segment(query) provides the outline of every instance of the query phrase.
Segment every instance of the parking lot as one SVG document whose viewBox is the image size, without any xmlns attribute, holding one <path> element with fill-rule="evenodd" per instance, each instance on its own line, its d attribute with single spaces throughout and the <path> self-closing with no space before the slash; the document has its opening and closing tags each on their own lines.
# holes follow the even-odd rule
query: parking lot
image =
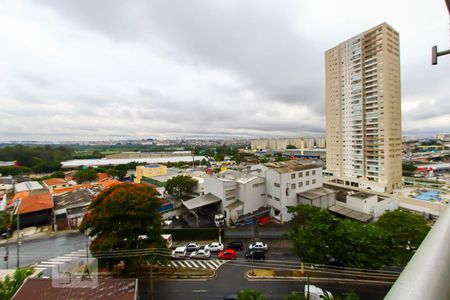
<svg viewBox="0 0 450 300">
<path fill-rule="evenodd" d="M 265 253 L 265 260 L 298 260 L 298 258 L 295 254 L 290 241 L 276 240 L 267 240 L 262 242 L 264 242 L 268 245 L 268 249 Z M 227 244 L 233 241 L 238 241 L 242 242 L 243 246 L 243 251 L 236 251 L 236 260 L 245 260 L 245 252 L 249 249 L 249 245 L 252 243 L 252 239 L 246 239 L 234 240 L 228 239 L 223 242 L 224 246 L 224 250 L 227 246 Z M 205 260 L 218 260 L 218 252 L 211 252 L 211 257 L 207 259 L 195 259 L 200 261 Z M 189 251 L 187 255 L 181 260 L 192 260 L 189 256 L 192 251 Z M 202 250 L 207 243 L 199 243 Z M 186 246 L 187 242 L 186 244 L 178 244 L 177 247 Z"/>
</svg>

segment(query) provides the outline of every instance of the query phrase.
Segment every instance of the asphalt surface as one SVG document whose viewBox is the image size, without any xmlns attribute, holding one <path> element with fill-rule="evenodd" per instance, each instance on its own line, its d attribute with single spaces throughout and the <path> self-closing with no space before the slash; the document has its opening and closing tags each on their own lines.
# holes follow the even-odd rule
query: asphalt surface
<svg viewBox="0 0 450 300">
<path fill-rule="evenodd" d="M 26 240 L 21 242 L 19 253 L 20 265 L 22 267 L 28 266 L 41 261 L 85 248 L 85 235 L 78 232 L 63 232 L 65 233 L 57 234 L 52 237 L 48 237 L 32 240 Z M 16 249 L 16 244 L 9 244 L 9 262 L 8 267 L 12 269 L 16 268 L 17 262 Z M 6 245 L 0 245 L 0 254 L 2 258 L 0 265 L 0 268 L 6 268 L 6 263 L 3 259 L 6 252 Z"/>
<path fill-rule="evenodd" d="M 244 275 L 250 268 L 251 261 L 246 261 L 244 257 L 244 250 L 238 254 L 238 259 L 235 261 L 231 261 L 221 266 L 217 271 L 217 276 L 210 280 L 205 281 L 193 280 L 166 280 L 154 281 L 154 299 L 223 299 L 224 296 L 231 293 L 236 293 L 245 288 L 252 288 L 261 290 L 267 299 L 281 299 L 286 295 L 293 291 L 303 292 L 304 288 L 304 283 L 297 281 L 280 281 L 276 280 L 266 281 L 248 281 Z M 342 296 L 351 291 L 357 292 L 361 299 L 374 300 L 383 299 L 390 287 L 381 285 L 372 285 L 352 283 L 329 283 L 315 285 L 330 291 L 335 295 L 340 295 Z M 267 254 L 266 260 L 275 261 L 294 261 L 298 259 L 290 248 L 271 248 Z M 140 299 L 150 299 L 151 292 L 150 287 L 150 281 L 147 279 L 139 279 L 139 291 Z M 254 263 L 257 267 L 262 268 L 264 264 L 269 262 L 260 261 Z"/>
</svg>

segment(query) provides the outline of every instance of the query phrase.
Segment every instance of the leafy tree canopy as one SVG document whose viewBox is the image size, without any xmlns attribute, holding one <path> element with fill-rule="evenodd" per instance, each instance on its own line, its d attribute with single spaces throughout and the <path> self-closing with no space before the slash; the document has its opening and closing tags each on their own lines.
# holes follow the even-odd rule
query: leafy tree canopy
<svg viewBox="0 0 450 300">
<path fill-rule="evenodd" d="M 93 168 L 89 168 L 87 169 L 79 170 L 73 175 L 73 179 L 78 183 L 90 182 L 96 180 L 97 178 L 97 170 Z"/>
<path fill-rule="evenodd" d="M 423 240 L 430 230 L 430 226 L 426 222 L 423 216 L 405 211 L 397 210 L 388 212 L 381 216 L 375 225 L 384 231 L 393 242 L 393 247 L 395 247 L 397 256 L 399 263 L 407 263 L 413 254 L 411 250 L 418 248 Z"/>
<path fill-rule="evenodd" d="M 167 192 L 168 193 L 172 195 L 181 197 L 183 195 L 187 193 L 192 192 L 193 188 L 197 185 L 198 181 L 195 179 L 189 176 L 185 175 L 179 175 L 181 176 L 177 176 L 173 177 L 166 182 L 165 188 Z"/>
<path fill-rule="evenodd" d="M 159 214 L 160 202 L 159 193 L 153 188 L 149 186 L 138 184 L 138 185 L 125 183 L 105 190 L 96 197 L 92 202 L 89 208 L 89 213 L 85 216 L 79 230 L 94 238 L 91 244 L 90 249 L 95 257 L 98 251 L 104 252 L 142 249 L 148 249 L 151 247 L 163 247 L 164 244 L 161 237 L 162 229 L 160 212 Z M 116 254 L 115 256 L 101 259 L 99 264 L 104 264 L 111 268 L 116 264 L 122 261 L 125 263 L 126 270 L 140 265 L 150 257 L 127 256 L 125 251 L 123 256 Z"/>
<path fill-rule="evenodd" d="M 0 281 L 0 300 L 7 300 L 11 299 L 16 292 L 20 287 L 25 279 L 32 274 L 33 274 L 34 270 L 30 268 L 20 268 L 15 271 L 12 277 L 8 275 L 5 277 L 3 281 Z"/>
<path fill-rule="evenodd" d="M 297 255 L 307 262 L 328 264 L 332 259 L 346 266 L 350 267 L 376 269 L 385 265 L 404 264 L 410 259 L 412 252 L 407 246 L 411 248 L 417 247 L 429 231 L 429 227 L 422 217 L 408 212 L 398 211 L 389 212 L 382 216 L 377 222 L 370 224 L 365 224 L 351 220 L 334 218 L 328 211 L 308 205 L 300 205 L 295 207 L 290 207 L 288 211 L 294 214 L 293 227 L 289 233 L 294 245 Z"/>
</svg>

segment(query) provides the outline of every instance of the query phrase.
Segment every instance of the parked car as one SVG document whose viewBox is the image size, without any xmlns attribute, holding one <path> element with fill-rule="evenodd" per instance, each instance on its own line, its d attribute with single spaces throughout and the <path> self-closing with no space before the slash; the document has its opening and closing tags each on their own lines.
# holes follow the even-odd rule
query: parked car
<svg viewBox="0 0 450 300">
<path fill-rule="evenodd" d="M 186 249 L 188 252 L 192 251 L 196 251 L 200 249 L 201 247 L 198 243 L 194 242 L 193 242 L 191 243 L 190 243 L 186 245 Z"/>
<path fill-rule="evenodd" d="M 268 250 L 268 247 L 266 243 L 262 242 L 256 242 L 254 243 L 249 245 L 249 249 L 256 249 L 266 251 Z"/>
<path fill-rule="evenodd" d="M 236 300 L 238 299 L 237 294 L 238 293 L 234 293 L 230 294 L 226 294 L 223 299 L 226 300 Z"/>
<path fill-rule="evenodd" d="M 313 300 L 329 299 L 333 299 L 333 294 L 332 296 L 331 292 L 324 290 L 314 285 L 305 285 L 304 290 L 304 296 L 308 298 L 308 299 Z M 308 297 L 308 292 L 309 294 L 309 298 Z"/>
<path fill-rule="evenodd" d="M 267 216 L 263 217 L 259 217 L 257 218 L 260 225 L 264 225 L 268 223 L 269 221 L 270 223 L 271 218 L 270 216 Z"/>
<path fill-rule="evenodd" d="M 190 255 L 190 258 L 199 259 L 206 259 L 210 258 L 211 255 L 209 250 L 204 249 L 200 249 L 200 250 L 192 252 Z"/>
<path fill-rule="evenodd" d="M 233 241 L 229 243 L 228 243 L 226 248 L 228 249 L 232 249 L 236 251 L 240 251 L 243 250 L 243 243 L 239 241 Z"/>
<path fill-rule="evenodd" d="M 214 242 L 212 243 L 211 243 L 205 246 L 205 250 L 206 249 L 212 252 L 222 251 L 224 247 L 222 243 Z"/>
<path fill-rule="evenodd" d="M 220 251 L 218 255 L 218 258 L 221 259 L 235 259 L 236 257 L 236 252 L 235 250 L 230 248 L 231 249 L 227 249 L 224 251 Z"/>
<path fill-rule="evenodd" d="M 260 259 L 265 260 L 265 252 L 262 250 L 254 249 L 250 249 L 246 251 L 245 256 L 246 259 Z"/>
<path fill-rule="evenodd" d="M 187 253 L 186 247 L 177 247 L 176 249 L 172 251 L 172 253 L 171 257 L 174 259 L 181 259 L 185 257 L 186 257 Z"/>
</svg>

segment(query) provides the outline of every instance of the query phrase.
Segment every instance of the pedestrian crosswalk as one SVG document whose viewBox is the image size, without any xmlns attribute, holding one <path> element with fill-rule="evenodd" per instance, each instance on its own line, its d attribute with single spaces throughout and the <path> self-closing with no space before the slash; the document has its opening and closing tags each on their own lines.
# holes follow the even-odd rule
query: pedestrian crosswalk
<svg viewBox="0 0 450 300">
<path fill-rule="evenodd" d="M 64 255 L 42 261 L 38 263 L 33 266 L 35 270 L 40 271 L 45 271 L 45 270 L 53 268 L 55 266 L 62 265 L 73 261 L 78 260 L 85 258 L 86 258 L 86 253 L 90 258 L 90 254 L 89 250 L 81 249 L 82 250 L 74 251 L 72 252 Z"/>
<path fill-rule="evenodd" d="M 164 264 L 159 263 L 161 264 L 159 265 L 164 265 L 166 266 L 180 268 L 192 268 L 213 269 L 217 269 L 222 265 L 229 261 L 223 260 L 214 259 L 212 260 L 194 260 L 190 259 L 188 260 L 173 260 L 168 263 Z"/>
</svg>

